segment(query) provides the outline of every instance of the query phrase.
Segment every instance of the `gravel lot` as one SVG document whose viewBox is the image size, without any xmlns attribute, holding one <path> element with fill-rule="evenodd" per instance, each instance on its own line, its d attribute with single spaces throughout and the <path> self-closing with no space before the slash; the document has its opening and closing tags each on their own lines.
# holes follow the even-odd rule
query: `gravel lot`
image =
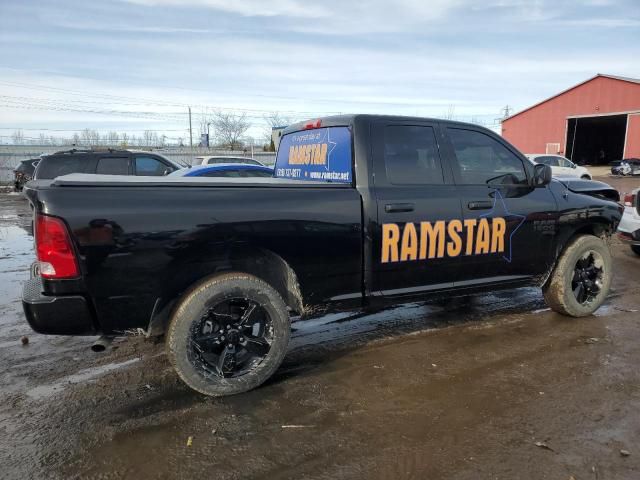
<svg viewBox="0 0 640 480">
<path fill-rule="evenodd" d="M 640 258 L 614 240 L 615 287 L 605 305 L 589 319 L 570 319 L 548 311 L 537 288 L 451 299 L 447 302 L 409 304 L 374 314 L 340 314 L 295 324 L 292 350 L 274 378 L 258 390 L 232 398 L 212 399 L 193 393 L 178 380 L 164 355 L 163 344 L 137 337 L 118 340 L 108 355 L 90 352 L 91 338 L 52 337 L 31 333 L 21 313 L 20 290 L 33 257 L 29 206 L 20 195 L 0 193 L 0 373 L 0 461 L 2 478 L 145 478 L 474 479 L 640 479 Z M 640 179 L 601 178 L 623 192 L 640 185 Z M 30 343 L 22 346 L 21 337 L 26 335 Z"/>
</svg>

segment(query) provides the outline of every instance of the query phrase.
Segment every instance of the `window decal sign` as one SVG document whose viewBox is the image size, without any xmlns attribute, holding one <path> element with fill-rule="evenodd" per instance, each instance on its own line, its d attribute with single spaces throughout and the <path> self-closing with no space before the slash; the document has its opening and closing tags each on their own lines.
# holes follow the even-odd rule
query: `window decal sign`
<svg viewBox="0 0 640 480">
<path fill-rule="evenodd" d="M 281 140 L 278 151 L 275 170 L 275 177 L 303 180 L 322 181 L 341 183 L 352 183 L 352 167 L 351 134 L 347 127 L 327 127 L 317 129 L 305 130 L 285 135 Z"/>
<path fill-rule="evenodd" d="M 382 225 L 382 252 L 381 263 L 404 261 L 413 261 L 447 257 L 456 257 L 462 255 L 477 255 L 495 253 L 503 253 L 505 249 L 505 239 L 506 221 L 501 216 L 489 219 L 485 218 L 460 220 L 456 219 L 446 222 L 442 220 L 434 222 L 419 222 L 417 225 L 408 221 L 402 228 L 396 223 L 387 223 Z M 463 241 L 463 231 L 467 241 Z"/>
<path fill-rule="evenodd" d="M 381 263 L 428 260 L 436 258 L 491 254 L 501 254 L 504 260 L 511 263 L 513 258 L 512 245 L 514 236 L 525 221 L 526 217 L 509 211 L 499 190 L 494 191 L 494 202 L 491 211 L 476 218 L 463 220 L 453 219 L 448 222 L 441 220 L 433 222 L 408 222 L 401 226 L 395 223 L 386 223 L 382 225 L 382 242 Z"/>
</svg>

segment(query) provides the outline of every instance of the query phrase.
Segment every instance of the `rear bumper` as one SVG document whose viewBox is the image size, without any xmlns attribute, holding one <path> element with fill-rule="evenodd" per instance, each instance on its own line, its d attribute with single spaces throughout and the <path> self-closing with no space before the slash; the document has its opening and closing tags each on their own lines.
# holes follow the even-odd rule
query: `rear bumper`
<svg viewBox="0 0 640 480">
<path fill-rule="evenodd" d="M 627 244 L 640 246 L 640 230 L 629 233 L 628 232 L 618 231 L 618 238 L 623 242 Z"/>
<path fill-rule="evenodd" d="M 618 236 L 623 242 L 635 245 L 640 245 L 640 216 L 637 212 L 636 208 L 626 206 L 625 210 L 617 230 Z"/>
<path fill-rule="evenodd" d="M 34 331 L 44 334 L 71 335 L 91 335 L 96 333 L 90 308 L 85 298 L 79 295 L 61 296 L 48 296 L 42 294 L 42 284 L 39 277 L 33 277 L 23 285 L 22 301 L 23 307 L 28 323 Z"/>
</svg>

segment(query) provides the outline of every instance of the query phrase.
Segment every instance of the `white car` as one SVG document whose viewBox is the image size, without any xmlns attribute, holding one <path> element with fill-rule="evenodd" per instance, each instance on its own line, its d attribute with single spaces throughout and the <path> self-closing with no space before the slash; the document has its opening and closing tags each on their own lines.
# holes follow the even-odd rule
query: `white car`
<svg viewBox="0 0 640 480">
<path fill-rule="evenodd" d="M 624 205 L 625 209 L 620 223 L 618 227 L 618 237 L 625 243 L 629 244 L 633 252 L 640 256 L 640 187 L 631 193 L 624 195 Z"/>
<path fill-rule="evenodd" d="M 589 180 L 593 179 L 591 173 L 584 167 L 578 166 L 563 156 L 550 154 L 527 154 L 526 156 L 535 163 L 545 164 L 551 166 L 553 177 L 569 177 L 580 178 Z"/>
<path fill-rule="evenodd" d="M 264 164 L 259 161 L 252 158 L 246 157 L 220 156 L 197 156 L 195 160 L 194 164 L 199 165 L 226 164 L 246 164 L 264 166 Z"/>
</svg>

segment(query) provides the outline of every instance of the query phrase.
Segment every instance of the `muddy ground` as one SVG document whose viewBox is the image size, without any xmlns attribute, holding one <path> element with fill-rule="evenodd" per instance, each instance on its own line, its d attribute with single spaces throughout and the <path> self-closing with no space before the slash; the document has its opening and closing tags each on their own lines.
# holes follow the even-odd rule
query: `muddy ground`
<svg viewBox="0 0 640 480">
<path fill-rule="evenodd" d="M 192 392 L 180 382 L 168 364 L 162 345 L 137 336 L 116 342 L 108 355 L 90 352 L 91 339 L 43 336 L 30 331 L 20 311 L 20 286 L 33 259 L 29 208 L 21 196 L 1 194 L 0 205 L 0 478 L 134 478 L 475 479 L 640 479 L 640 259 L 614 240 L 615 281 L 611 296 L 594 317 L 568 319 L 547 310 L 537 288 L 452 299 L 448 302 L 409 304 L 371 315 L 341 314 L 294 325 L 292 349 L 276 376 L 259 390 L 231 398 L 211 399 Z M 607 179 L 623 192 L 640 184 L 640 180 Z M 23 334 L 30 338 L 27 346 L 20 344 Z"/>
</svg>

